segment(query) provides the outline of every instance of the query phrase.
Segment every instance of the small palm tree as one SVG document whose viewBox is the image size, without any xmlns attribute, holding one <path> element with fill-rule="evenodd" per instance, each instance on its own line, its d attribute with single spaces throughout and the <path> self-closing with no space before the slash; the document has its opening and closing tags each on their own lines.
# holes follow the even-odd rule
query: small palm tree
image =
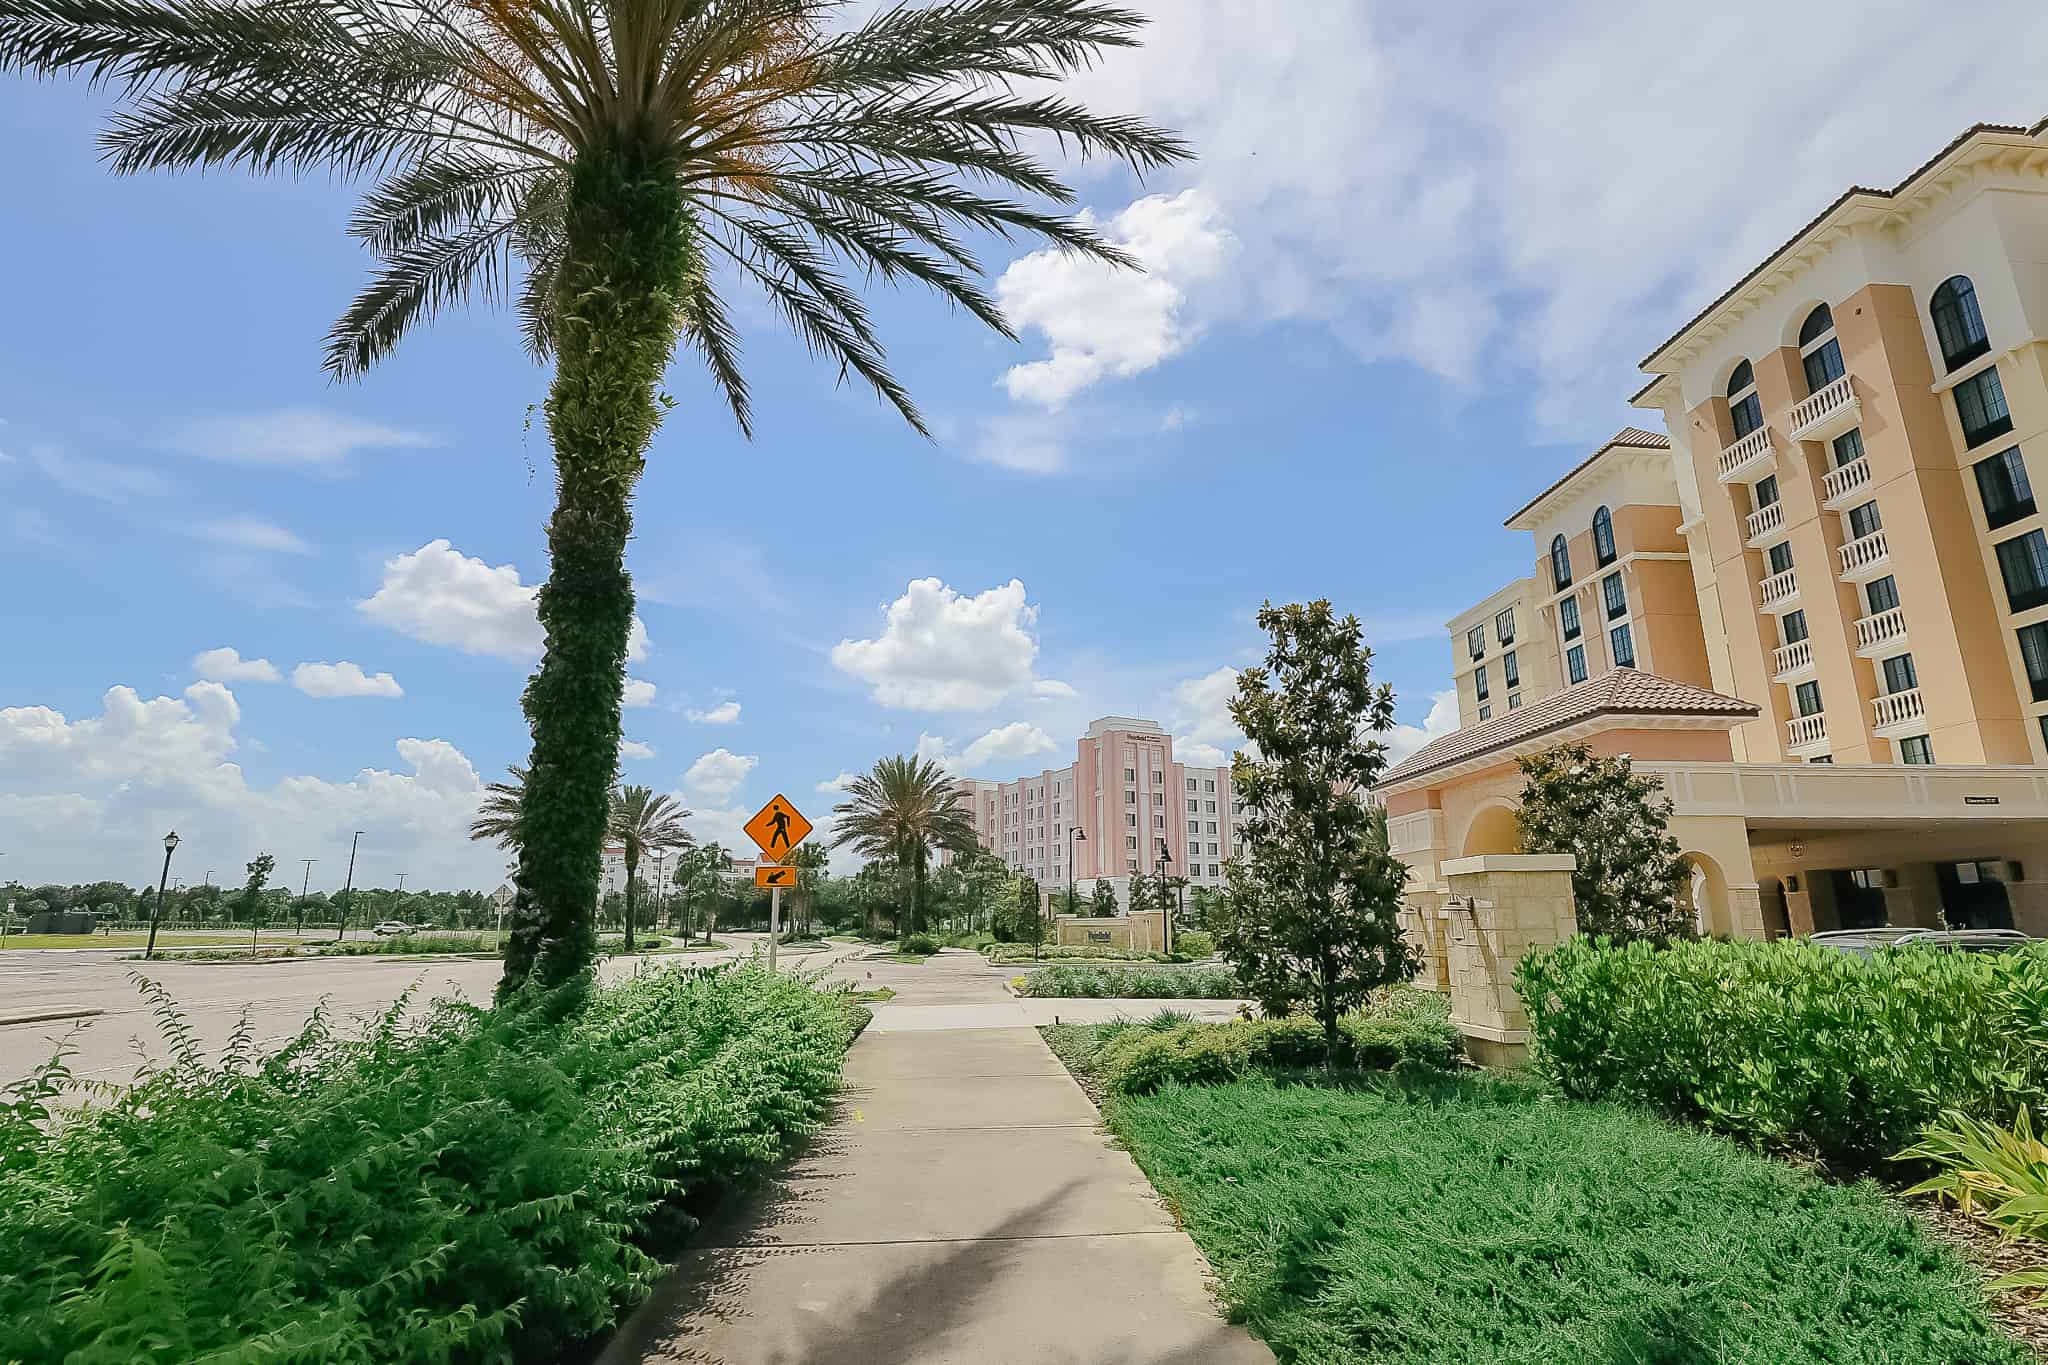
<svg viewBox="0 0 2048 1365">
<path fill-rule="evenodd" d="M 871 387 L 921 433 L 926 424 L 893 374 L 853 274 L 922 284 L 1006 336 L 1013 336 L 965 239 L 978 232 L 1038 239 L 1121 266 L 1133 262 L 1079 219 L 1032 205 L 1071 203 L 1070 189 L 1034 153 L 1044 141 L 1151 170 L 1189 155 L 1179 138 L 1135 119 L 1099 116 L 1044 89 L 1112 48 L 1136 46 L 1142 17 L 1101 0 L 965 0 L 888 6 L 844 24 L 845 0 L 0 0 L 0 71 L 82 72 L 120 97 L 101 144 L 116 172 L 225 167 L 374 179 L 349 229 L 382 266 L 328 334 L 325 367 L 339 378 L 362 375 L 415 326 L 468 299 L 516 300 L 528 349 L 557 366 L 544 410 L 556 461 L 557 505 L 546 527 L 551 571 L 537 598 L 544 653 L 522 699 L 533 738 L 505 990 L 532 975 L 553 984 L 585 970 L 595 955 L 595 918 L 634 596 L 624 562 L 635 486 L 665 405 L 661 379 L 680 340 L 695 348 L 744 433 L 754 420 L 721 276 L 753 285 L 812 351 Z"/>
<path fill-rule="evenodd" d="M 681 822 L 692 814 L 670 795 L 653 793 L 649 787 L 628 784 L 618 789 L 613 797 L 607 835 L 614 843 L 622 845 L 626 876 L 624 907 L 624 950 L 630 953 L 634 946 L 634 907 L 638 865 L 646 854 L 688 847 L 695 840 Z"/>
<path fill-rule="evenodd" d="M 685 849 L 679 857 L 673 880 L 680 889 L 685 932 L 692 928 L 691 908 L 694 897 L 716 889 L 718 877 L 731 866 L 731 857 L 719 842 L 712 841 Z M 712 932 L 710 917 L 706 916 L 705 943 L 711 942 Z M 710 911 L 715 915 L 715 900 Z"/>
<path fill-rule="evenodd" d="M 495 840 L 502 849 L 518 849 L 523 839 L 523 806 L 527 769 L 515 763 L 508 768 L 509 780 L 489 783 L 476 816 L 469 827 L 469 837 L 475 841 Z"/>
<path fill-rule="evenodd" d="M 795 887 L 797 932 L 801 934 L 811 932 L 814 898 L 830 857 L 821 845 L 807 842 L 789 853 L 783 861 L 795 871 L 797 878 Z"/>
<path fill-rule="evenodd" d="M 965 855 L 979 847 L 969 811 L 957 803 L 953 780 L 933 761 L 900 755 L 879 760 L 870 773 L 860 776 L 847 789 L 849 799 L 835 806 L 834 847 L 849 845 L 870 859 L 894 859 L 912 872 L 911 913 L 898 919 L 899 941 L 922 926 L 927 860 L 932 846 Z"/>
</svg>

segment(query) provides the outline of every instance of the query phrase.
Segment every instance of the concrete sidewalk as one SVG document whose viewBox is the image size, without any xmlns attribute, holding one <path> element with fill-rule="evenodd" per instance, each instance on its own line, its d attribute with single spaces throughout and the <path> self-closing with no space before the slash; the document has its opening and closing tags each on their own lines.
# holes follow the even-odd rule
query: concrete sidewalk
<svg viewBox="0 0 2048 1365">
<path fill-rule="evenodd" d="M 608 1348 L 600 1365 L 641 1361 L 749 1365 L 1272 1365 L 1268 1349 L 1221 1319 L 1207 1291 L 1205 1265 L 1131 1160 L 1101 1132 L 1095 1109 L 1028 1024 L 1020 1017 L 1013 1026 L 870 1029 L 849 1055 L 846 1090 L 834 1121 L 763 1201 L 705 1237 Z M 1001 986 L 975 960 L 948 954 L 920 966 L 872 963 L 874 983 L 896 988 L 891 1016 L 926 1008 L 958 1017 L 975 1005 L 1003 1006 Z"/>
</svg>

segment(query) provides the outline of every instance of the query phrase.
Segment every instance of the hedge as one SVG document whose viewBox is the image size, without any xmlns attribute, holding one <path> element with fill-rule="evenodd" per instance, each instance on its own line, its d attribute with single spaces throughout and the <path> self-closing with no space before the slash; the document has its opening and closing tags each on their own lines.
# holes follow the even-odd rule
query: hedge
<svg viewBox="0 0 2048 1365">
<path fill-rule="evenodd" d="M 1571 1096 L 1636 1100 L 1769 1148 L 1805 1153 L 1851 1169 L 1868 1169 L 1902 1150 L 1945 1110 L 2007 1123 L 2020 1106 L 2040 1107 L 2048 1092 L 2048 946 L 1992 955 L 1901 947 L 1863 957 L 1803 942 L 1692 942 L 1661 949 L 1578 938 L 1523 959 L 1516 982 L 1531 1020 L 1534 1062 Z"/>
<path fill-rule="evenodd" d="M 1139 999 L 1233 999 L 1243 994 L 1233 971 L 1214 968 L 1163 966 L 1140 967 L 1055 965 L 1022 976 L 1021 994 L 1030 997 L 1069 997 Z"/>
<path fill-rule="evenodd" d="M 175 1060 L 77 1113 L 52 1114 L 67 1079 L 61 1054 L 0 1106 L 0 1360 L 413 1362 L 550 1361 L 576 1354 L 641 1299 L 702 1212 L 773 1164 L 822 1118 L 857 1017 L 846 999 L 748 965 L 650 972 L 602 990 L 581 982 L 492 1011 L 447 1002 L 410 1021 L 404 999 L 359 1035 L 338 1036 L 324 1011 L 276 1054 L 257 1056 L 246 1019 L 218 1063 L 202 1059 L 189 1026 L 160 987 L 145 982 Z"/>
</svg>

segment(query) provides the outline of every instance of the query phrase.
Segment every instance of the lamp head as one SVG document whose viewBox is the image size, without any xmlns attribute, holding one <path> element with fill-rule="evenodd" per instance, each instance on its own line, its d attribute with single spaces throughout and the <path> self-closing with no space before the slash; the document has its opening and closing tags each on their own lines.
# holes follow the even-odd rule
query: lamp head
<svg viewBox="0 0 2048 1365">
<path fill-rule="evenodd" d="M 173 830 L 165 836 L 163 843 L 167 853 L 174 851 L 181 841 L 179 835 Z"/>
</svg>

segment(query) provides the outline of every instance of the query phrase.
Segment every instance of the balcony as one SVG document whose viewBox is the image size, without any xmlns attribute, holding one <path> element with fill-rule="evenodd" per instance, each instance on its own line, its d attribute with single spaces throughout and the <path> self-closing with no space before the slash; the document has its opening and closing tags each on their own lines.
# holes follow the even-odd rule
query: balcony
<svg viewBox="0 0 2048 1365">
<path fill-rule="evenodd" d="M 1753 482 L 1776 468 L 1769 427 L 1763 425 L 1722 450 L 1718 459 L 1718 475 L 1720 483 Z"/>
<path fill-rule="evenodd" d="M 1749 514 L 1747 518 L 1748 543 L 1751 548 L 1762 548 L 1767 544 L 1783 538 L 1784 511 L 1782 502 L 1773 502 Z"/>
<path fill-rule="evenodd" d="M 1860 422 L 1860 404 L 1849 376 L 1845 374 L 1795 405 L 1788 421 L 1789 436 L 1796 441 L 1823 441 L 1842 434 Z"/>
<path fill-rule="evenodd" d="M 1870 658 L 1897 653 L 1907 645 L 1906 629 L 1902 608 L 1895 607 L 1855 621 L 1856 651 L 1860 657 Z"/>
<path fill-rule="evenodd" d="M 1851 583 L 1861 583 L 1880 576 L 1889 571 L 1888 544 L 1884 530 L 1880 529 L 1841 546 L 1839 550 L 1842 580 Z"/>
<path fill-rule="evenodd" d="M 1853 501 L 1864 500 L 1857 495 L 1867 488 L 1871 480 L 1870 468 L 1867 456 L 1829 470 L 1822 476 L 1823 509 L 1837 512 Z"/>
<path fill-rule="evenodd" d="M 1926 723 L 1921 691 L 1917 687 L 1898 692 L 1880 695 L 1873 700 L 1873 733 L 1879 737 L 1896 738 L 1924 732 Z"/>
<path fill-rule="evenodd" d="M 1780 615 L 1797 607 L 1799 592 L 1794 569 L 1789 568 L 1767 578 L 1760 585 L 1760 598 L 1762 609 Z"/>
<path fill-rule="evenodd" d="M 1815 674 L 1810 639 L 1803 639 L 1777 648 L 1773 654 L 1773 682 L 1788 684 L 1810 678 Z"/>
<path fill-rule="evenodd" d="M 1827 752 L 1829 748 L 1825 723 L 1825 713 L 1794 717 L 1787 721 L 1787 750 L 1792 756 L 1804 758 Z"/>
</svg>

